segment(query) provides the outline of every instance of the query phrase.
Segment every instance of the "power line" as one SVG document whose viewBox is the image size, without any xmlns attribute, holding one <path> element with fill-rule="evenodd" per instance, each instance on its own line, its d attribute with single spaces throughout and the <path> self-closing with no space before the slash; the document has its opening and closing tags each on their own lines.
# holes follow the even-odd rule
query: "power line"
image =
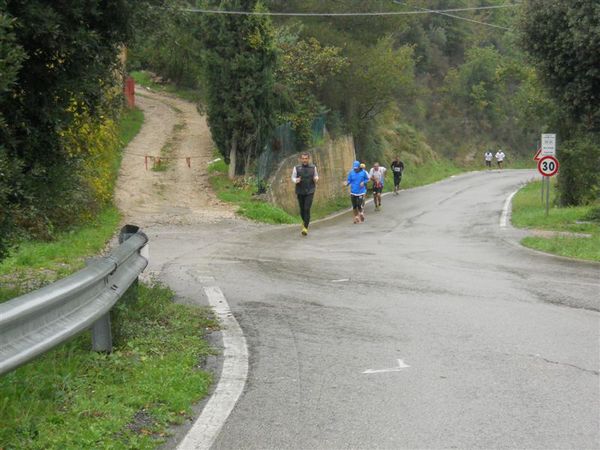
<svg viewBox="0 0 600 450">
<path fill-rule="evenodd" d="M 474 7 L 457 8 L 438 10 L 431 10 L 423 9 L 408 11 L 392 11 L 370 12 L 358 12 L 340 13 L 332 12 L 328 13 L 296 12 L 281 12 L 259 11 L 240 11 L 220 10 L 196 8 L 182 8 L 181 11 L 193 13 L 209 14 L 257 16 L 286 16 L 309 17 L 345 17 L 368 16 L 390 16 L 413 15 L 429 14 L 434 13 L 441 14 L 445 14 L 453 12 L 458 12 L 482 10 L 488 10 L 506 8 L 512 8 L 520 5 L 514 4 L 505 4 L 503 5 L 497 5 Z M 455 17 L 465 19 L 459 16 Z"/>
<path fill-rule="evenodd" d="M 444 11 L 440 10 L 431 10 L 426 8 L 422 8 L 416 7 L 420 10 L 424 12 L 433 13 L 445 16 L 478 24 L 486 26 L 505 30 L 512 31 L 512 29 L 507 27 L 480 21 L 461 16 L 450 14 Z M 397 0 L 392 0 L 395 4 L 403 6 L 409 6 L 403 4 Z"/>
</svg>

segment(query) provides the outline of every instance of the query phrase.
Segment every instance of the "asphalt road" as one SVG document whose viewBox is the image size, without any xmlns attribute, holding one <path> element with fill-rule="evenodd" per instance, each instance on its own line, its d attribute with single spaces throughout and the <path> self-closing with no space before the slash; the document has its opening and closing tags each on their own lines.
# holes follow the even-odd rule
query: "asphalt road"
<svg viewBox="0 0 600 450">
<path fill-rule="evenodd" d="M 365 224 L 353 225 L 349 214 L 314 225 L 305 239 L 296 227 L 267 227 L 240 221 L 228 221 L 199 228 L 155 228 L 147 230 L 151 240 L 151 269 L 176 289 L 182 300 L 203 303 L 202 284 L 210 278 L 221 287 L 245 334 L 250 349 L 250 373 L 245 390 L 214 444 L 217 449 L 269 448 L 598 448 L 600 444 L 599 332 L 600 264 L 580 263 L 527 250 L 517 245 L 519 231 L 499 226 L 501 211 L 508 195 L 533 176 L 533 172 L 508 170 L 465 174 L 442 182 L 384 198 L 383 211 L 375 213 L 370 204 Z"/>
</svg>

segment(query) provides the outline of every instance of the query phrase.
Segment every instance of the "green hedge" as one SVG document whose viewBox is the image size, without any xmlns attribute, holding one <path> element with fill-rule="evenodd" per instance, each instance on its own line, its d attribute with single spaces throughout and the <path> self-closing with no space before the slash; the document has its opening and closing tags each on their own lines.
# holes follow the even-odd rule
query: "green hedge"
<svg viewBox="0 0 600 450">
<path fill-rule="evenodd" d="M 560 162 L 560 172 L 558 180 L 559 199 L 561 206 L 572 206 L 589 204 L 597 200 L 600 196 L 600 136 L 596 134 L 590 134 L 576 137 L 563 143 L 558 154 Z"/>
</svg>

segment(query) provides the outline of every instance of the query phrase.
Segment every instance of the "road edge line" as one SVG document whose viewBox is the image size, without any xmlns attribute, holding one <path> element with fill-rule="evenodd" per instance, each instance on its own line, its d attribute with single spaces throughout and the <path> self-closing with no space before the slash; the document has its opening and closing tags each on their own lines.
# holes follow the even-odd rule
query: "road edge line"
<svg viewBox="0 0 600 450">
<path fill-rule="evenodd" d="M 207 403 L 187 434 L 177 446 L 177 450 L 209 449 L 213 444 L 244 390 L 248 374 L 248 366 L 249 360 L 247 344 L 241 328 L 231 312 L 229 305 L 221 289 L 216 286 L 205 286 L 204 290 L 209 303 L 220 321 L 223 343 L 223 366 L 217 386 Z"/>
<path fill-rule="evenodd" d="M 511 215 L 512 211 L 511 210 L 512 200 L 514 197 L 523 186 L 519 186 L 516 190 L 509 195 L 505 202 L 501 213 L 499 225 L 502 228 L 506 228 L 508 225 L 508 220 Z"/>
</svg>

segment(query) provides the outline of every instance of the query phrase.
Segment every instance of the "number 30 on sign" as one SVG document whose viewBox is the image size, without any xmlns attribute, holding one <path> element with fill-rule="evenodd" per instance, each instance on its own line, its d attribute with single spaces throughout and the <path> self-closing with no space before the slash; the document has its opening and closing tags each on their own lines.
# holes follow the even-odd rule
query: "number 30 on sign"
<svg viewBox="0 0 600 450">
<path fill-rule="evenodd" d="M 553 156 L 545 156 L 538 161 L 538 170 L 541 175 L 550 177 L 554 175 L 558 172 L 559 167 L 559 163 L 557 159 Z"/>
</svg>

